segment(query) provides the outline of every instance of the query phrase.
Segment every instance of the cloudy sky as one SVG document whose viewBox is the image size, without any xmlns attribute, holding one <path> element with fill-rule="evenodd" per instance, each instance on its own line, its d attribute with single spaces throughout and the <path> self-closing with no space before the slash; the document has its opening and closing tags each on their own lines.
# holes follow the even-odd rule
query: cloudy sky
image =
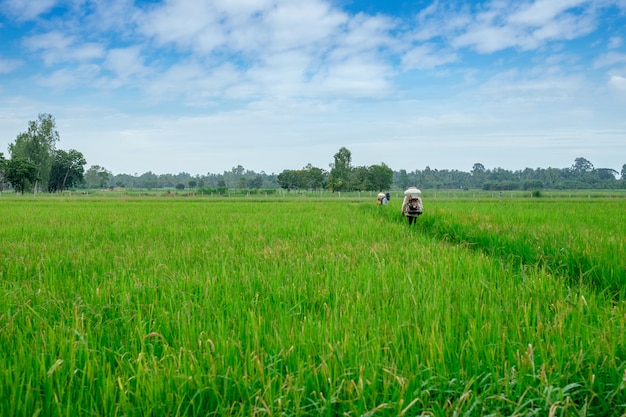
<svg viewBox="0 0 626 417">
<path fill-rule="evenodd" d="M 457 169 L 468 172 L 476 162 L 489 169 L 566 168 L 583 156 L 597 168 L 621 169 L 626 162 L 626 0 L 495 0 L 491 1 L 351 0 L 0 0 L 0 151 L 9 157 L 7 146 L 41 113 L 53 114 L 61 139 L 57 147 L 82 151 L 90 165 L 100 165 L 114 173 L 220 173 L 238 165 L 257 172 L 277 173 L 311 164 L 326 170 L 341 146 L 351 150 L 353 166 L 385 163 L 393 169 Z"/>
</svg>

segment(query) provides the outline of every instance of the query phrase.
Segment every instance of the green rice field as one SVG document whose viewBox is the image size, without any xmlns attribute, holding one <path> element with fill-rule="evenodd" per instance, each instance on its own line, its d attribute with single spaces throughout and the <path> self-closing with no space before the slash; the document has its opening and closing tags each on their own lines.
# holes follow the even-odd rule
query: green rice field
<svg viewBox="0 0 626 417">
<path fill-rule="evenodd" d="M 411 229 L 400 215 L 400 198 L 392 198 L 388 206 L 375 206 L 375 198 L 352 196 L 317 198 L 313 195 L 292 197 L 134 196 L 0 196 L 0 416 L 625 416 L 626 404 L 626 198 L 447 198 L 442 194 L 436 198 L 424 197 L 425 212 Z"/>
</svg>

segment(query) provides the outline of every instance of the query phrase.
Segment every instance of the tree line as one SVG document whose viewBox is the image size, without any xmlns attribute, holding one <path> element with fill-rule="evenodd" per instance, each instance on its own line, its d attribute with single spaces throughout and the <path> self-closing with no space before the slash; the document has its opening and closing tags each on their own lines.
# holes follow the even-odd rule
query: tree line
<svg viewBox="0 0 626 417">
<path fill-rule="evenodd" d="M 583 157 L 575 158 L 572 166 L 564 168 L 541 168 L 510 171 L 501 168 L 487 169 L 480 163 L 474 164 L 470 173 L 456 170 L 438 170 L 427 167 L 423 170 L 417 170 L 410 172 L 403 170 L 394 173 L 394 183 L 401 188 L 411 184 L 417 184 L 426 189 L 476 189 L 501 191 L 508 190 L 540 190 L 544 189 L 559 190 L 590 189 L 626 189 L 626 163 L 622 167 L 621 173 L 609 168 L 595 168 L 592 163 Z"/>
<path fill-rule="evenodd" d="M 60 139 L 54 118 L 49 114 L 40 114 L 37 121 L 29 121 L 27 131 L 19 134 L 14 143 L 9 144 L 8 148 L 11 158 L 6 160 L 0 152 L 0 192 L 3 188 L 5 183 L 11 185 L 16 192 L 23 193 L 29 191 L 39 192 L 43 191 L 52 192 L 62 191 L 66 189 L 77 187 L 83 184 L 84 180 L 83 174 L 86 161 L 82 153 L 74 149 L 67 150 L 57 149 L 56 144 Z"/>
<path fill-rule="evenodd" d="M 36 121 L 30 121 L 26 132 L 19 133 L 14 143 L 9 144 L 9 160 L 0 152 L 0 191 L 6 187 L 12 187 L 17 193 L 34 192 L 59 192 L 69 189 L 86 188 L 90 189 L 125 188 L 160 189 L 166 188 L 204 190 L 212 192 L 223 193 L 230 189 L 259 190 L 329 190 L 334 192 L 349 191 L 382 191 L 392 189 L 404 189 L 410 185 L 415 185 L 423 189 L 477 189 L 503 191 L 510 190 L 626 189 L 626 163 L 620 173 L 610 168 L 595 168 L 591 162 L 582 157 L 576 158 L 572 166 L 565 168 L 542 168 L 511 171 L 500 168 L 488 169 L 481 163 L 474 164 L 470 172 L 444 169 L 440 170 L 431 168 L 394 171 L 384 163 L 368 166 L 352 166 L 352 153 L 344 146 L 335 154 L 328 170 L 308 164 L 300 169 L 285 169 L 279 174 L 250 171 L 239 165 L 220 174 L 193 175 L 183 172 L 176 174 L 156 174 L 150 171 L 142 174 L 115 174 L 96 164 L 85 170 L 86 161 L 82 153 L 74 149 L 66 150 L 58 149 L 56 145 L 60 139 L 54 119 L 51 114 L 40 114 Z"/>
</svg>

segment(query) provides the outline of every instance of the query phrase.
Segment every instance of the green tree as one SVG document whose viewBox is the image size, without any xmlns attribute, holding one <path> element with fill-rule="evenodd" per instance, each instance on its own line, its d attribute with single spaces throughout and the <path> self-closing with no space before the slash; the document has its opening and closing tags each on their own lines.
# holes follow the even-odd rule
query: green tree
<svg viewBox="0 0 626 417">
<path fill-rule="evenodd" d="M 245 172 L 245 168 L 239 164 L 237 167 L 233 167 L 230 171 L 224 171 L 222 178 L 226 187 L 231 188 L 246 188 L 246 181 L 244 177 Z"/>
<path fill-rule="evenodd" d="M 4 176 L 5 159 L 3 153 L 0 152 L 0 194 L 2 193 L 4 186 L 5 179 Z"/>
<path fill-rule="evenodd" d="M 112 174 L 103 167 L 97 165 L 93 165 L 85 172 L 84 177 L 87 187 L 92 188 L 98 188 L 102 189 L 107 187 L 112 176 Z M 136 178 L 128 176 L 127 182 L 130 182 L 129 186 L 134 186 L 133 182 Z M 131 177 L 133 181 L 129 181 Z"/>
<path fill-rule="evenodd" d="M 84 167 L 86 161 L 82 153 L 76 150 L 72 149 L 68 151 L 60 150 L 54 150 L 54 159 L 51 170 L 48 186 L 49 192 L 57 192 L 80 185 L 84 182 Z"/>
<path fill-rule="evenodd" d="M 622 180 L 626 180 L 626 165 L 625 163 L 622 167 L 621 172 L 621 178 Z"/>
<path fill-rule="evenodd" d="M 9 145 L 9 150 L 11 154 L 11 158 L 23 158 L 35 165 L 36 169 L 36 177 L 34 185 L 34 191 L 47 188 L 51 170 L 54 159 L 54 152 L 56 144 L 59 140 L 59 135 L 56 129 L 56 124 L 52 115 L 48 114 L 39 114 L 37 121 L 29 121 L 27 132 L 20 133 L 17 137 L 15 143 Z"/>
<path fill-rule="evenodd" d="M 154 173 L 152 171 L 148 171 L 141 175 L 138 179 L 138 183 L 140 188 L 145 188 L 150 189 L 157 188 L 158 186 L 158 176 Z"/>
<path fill-rule="evenodd" d="M 351 163 L 351 153 L 346 147 L 341 147 L 338 152 L 334 156 L 334 163 L 330 164 L 331 169 L 330 171 L 329 186 L 333 192 L 336 191 L 348 190 L 350 185 L 350 181 L 352 168 Z"/>
<path fill-rule="evenodd" d="M 327 172 L 320 168 L 312 166 L 309 162 L 304 168 L 306 172 L 306 184 L 307 188 L 312 190 L 317 189 L 322 189 L 325 185 L 327 176 Z"/>
<path fill-rule="evenodd" d="M 344 188 L 349 191 L 365 191 L 370 190 L 373 188 L 370 182 L 370 175 L 369 168 L 365 166 L 359 166 L 351 169 L 348 184 L 348 186 Z"/>
<path fill-rule="evenodd" d="M 24 194 L 23 193 L 29 190 L 37 180 L 37 166 L 32 162 L 24 158 L 17 157 L 4 161 L 4 174 L 7 181 L 12 185 L 16 192 Z"/>
<path fill-rule="evenodd" d="M 485 181 L 486 173 L 487 172 L 484 165 L 481 163 L 475 163 L 473 166 L 471 173 L 472 179 L 472 185 L 477 188 L 482 188 L 482 183 Z"/>
<path fill-rule="evenodd" d="M 263 178 L 261 175 L 257 175 L 252 178 L 248 180 L 248 188 L 253 189 L 261 189 L 263 184 Z"/>
<path fill-rule="evenodd" d="M 598 180 L 603 181 L 612 181 L 616 180 L 616 176 L 618 175 L 618 172 L 613 169 L 609 168 L 597 168 L 593 171 Z"/>
<path fill-rule="evenodd" d="M 407 173 L 406 169 L 400 169 L 400 170 L 396 175 L 395 183 L 397 184 L 399 188 L 404 189 L 408 188 L 411 184 L 411 182 Z"/>
<path fill-rule="evenodd" d="M 580 158 L 576 158 L 574 163 L 572 166 L 572 170 L 577 173 L 590 172 L 594 170 L 594 167 L 592 163 L 586 159 L 582 157 L 578 157 Z"/>
<path fill-rule="evenodd" d="M 289 190 L 292 189 L 307 189 L 309 190 L 320 189 L 325 186 L 326 178 L 326 172 L 319 168 L 314 167 L 310 163 L 300 170 L 285 170 L 276 176 L 276 181 L 281 188 Z"/>
<path fill-rule="evenodd" d="M 544 184 L 549 188 L 557 188 L 560 181 L 562 177 L 562 170 L 555 168 L 546 168 L 548 169 L 538 170 L 537 179 L 543 180 Z"/>
<path fill-rule="evenodd" d="M 296 187 L 296 180 L 297 180 L 296 176 L 295 171 L 286 169 L 277 175 L 277 180 L 281 188 L 288 190 L 290 190 Z"/>
<path fill-rule="evenodd" d="M 371 185 L 373 191 L 381 191 L 386 190 L 390 188 L 393 181 L 393 170 L 383 163 L 379 165 L 373 165 L 369 167 L 369 182 Z"/>
</svg>

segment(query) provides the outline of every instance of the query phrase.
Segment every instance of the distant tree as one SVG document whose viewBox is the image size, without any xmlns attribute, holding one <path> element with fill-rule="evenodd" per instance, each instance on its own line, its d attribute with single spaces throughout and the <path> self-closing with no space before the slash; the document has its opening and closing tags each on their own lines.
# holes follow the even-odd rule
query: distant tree
<svg viewBox="0 0 626 417">
<path fill-rule="evenodd" d="M 4 188 L 4 184 L 5 180 L 4 175 L 5 159 L 3 153 L 0 152 L 0 194 L 1 194 Z"/>
<path fill-rule="evenodd" d="M 327 176 L 327 172 L 320 168 L 315 167 L 309 163 L 302 169 L 305 173 L 305 187 L 312 190 L 316 189 L 320 189 L 324 187 L 326 182 Z"/>
<path fill-rule="evenodd" d="M 23 193 L 30 190 L 31 187 L 36 183 L 37 177 L 37 166 L 32 162 L 25 158 L 16 157 L 4 162 L 4 169 L 3 169 L 6 180 L 12 185 L 16 192 L 24 194 Z"/>
<path fill-rule="evenodd" d="M 185 184 L 181 183 L 177 183 L 179 184 L 176 184 L 175 188 L 178 190 L 184 190 L 185 188 Z"/>
<path fill-rule="evenodd" d="M 263 182 L 263 177 L 260 175 L 255 175 L 254 177 L 249 180 L 248 181 L 248 188 L 253 189 L 258 189 L 262 188 Z"/>
<path fill-rule="evenodd" d="M 530 180 L 525 180 L 522 184 L 522 189 L 527 190 L 540 190 L 544 188 L 544 185 L 542 181 L 538 179 L 528 179 Z"/>
<path fill-rule="evenodd" d="M 473 175 L 480 175 L 485 173 L 487 171 L 482 163 L 475 163 L 472 168 L 471 173 Z"/>
<path fill-rule="evenodd" d="M 411 184 L 406 169 L 401 169 L 398 173 L 395 181 L 398 186 L 402 189 L 404 189 L 408 188 Z"/>
<path fill-rule="evenodd" d="M 479 163 L 475 163 L 471 171 L 472 179 L 472 184 L 473 186 L 478 188 L 486 178 L 486 170 L 483 164 Z"/>
<path fill-rule="evenodd" d="M 106 188 L 109 184 L 110 179 L 113 175 L 103 167 L 97 165 L 93 165 L 88 169 L 84 175 L 85 182 L 88 188 L 94 188 L 99 189 Z M 130 180 L 131 177 L 134 181 L 136 179 L 127 175 L 121 175 L 115 177 L 120 185 L 131 186 L 135 185 Z"/>
<path fill-rule="evenodd" d="M 150 189 L 157 188 L 158 186 L 158 176 L 151 171 L 148 171 L 140 176 L 138 179 L 138 184 L 140 188 L 145 188 Z"/>
<path fill-rule="evenodd" d="M 349 189 L 352 168 L 351 163 L 351 153 L 346 147 L 341 147 L 338 152 L 334 156 L 334 163 L 330 164 L 331 169 L 330 171 L 329 186 L 333 192 Z"/>
<path fill-rule="evenodd" d="M 175 188 L 178 183 L 183 183 L 185 180 L 181 180 L 176 176 L 170 173 L 163 174 L 156 176 L 155 174 L 155 184 L 152 188 L 162 187 L 169 188 Z"/>
<path fill-rule="evenodd" d="M 510 181 L 512 182 L 520 179 L 514 175 L 514 173 L 508 170 L 499 167 L 487 172 L 488 176 L 491 180 L 499 182 Z"/>
<path fill-rule="evenodd" d="M 84 167 L 86 161 L 82 153 L 76 150 L 72 149 L 68 151 L 60 150 L 54 150 L 54 159 L 51 170 L 48 186 L 49 192 L 56 192 L 65 190 L 65 189 L 74 187 L 84 182 Z"/>
<path fill-rule="evenodd" d="M 59 135 L 56 129 L 56 124 L 54 118 L 49 114 L 39 114 L 38 120 L 34 121 L 29 121 L 27 132 L 20 133 L 17 137 L 15 143 L 9 145 L 9 149 L 12 158 L 23 158 L 35 165 L 36 169 L 36 179 L 34 185 L 35 193 L 40 188 L 44 189 L 47 187 L 54 158 L 54 152 L 56 144 L 59 140 Z"/>
<path fill-rule="evenodd" d="M 287 169 L 278 174 L 277 179 L 280 187 L 284 189 L 289 190 L 296 188 L 296 176 L 295 171 Z"/>
<path fill-rule="evenodd" d="M 369 170 L 367 166 L 360 166 L 350 169 L 350 176 L 348 180 L 348 186 L 344 188 L 349 191 L 357 190 L 358 191 L 364 191 L 373 189 L 373 187 L 370 183 L 370 179 Z"/>
<path fill-rule="evenodd" d="M 371 189 L 374 191 L 381 191 L 386 190 L 390 188 L 393 181 L 393 170 L 383 163 L 379 165 L 373 165 L 369 167 L 369 181 L 372 187 Z"/>
<path fill-rule="evenodd" d="M 613 169 L 607 168 L 597 168 L 593 170 L 593 171 L 597 178 L 601 181 L 609 181 L 616 180 L 616 176 L 618 175 L 618 172 Z"/>
<path fill-rule="evenodd" d="M 128 174 L 120 174 L 114 175 L 106 170 L 105 168 L 97 166 L 92 166 L 85 175 L 85 179 L 88 187 L 93 188 L 101 188 L 110 184 L 120 187 L 127 187 L 132 188 L 137 187 L 138 177 Z M 98 173 L 101 173 L 103 179 L 101 183 L 98 179 Z M 97 168 L 93 171 L 97 175 L 89 174 L 92 172 L 92 168 Z"/>
<path fill-rule="evenodd" d="M 437 170 L 432 169 L 427 165 L 423 171 L 416 170 L 413 181 L 410 185 L 415 186 L 419 186 L 422 188 L 437 188 L 437 179 L 439 174 Z"/>
<path fill-rule="evenodd" d="M 572 170 L 575 172 L 579 173 L 586 172 L 590 172 L 594 170 L 594 167 L 592 163 L 586 159 L 581 157 L 577 158 L 576 158 L 574 163 L 572 166 Z"/>
<path fill-rule="evenodd" d="M 626 180 L 626 165 L 625 163 L 622 167 L 621 172 L 621 178 L 622 180 Z"/>
<path fill-rule="evenodd" d="M 534 179 L 536 174 L 534 170 L 530 168 L 525 168 L 524 170 L 519 172 L 519 179 L 522 180 Z"/>
<path fill-rule="evenodd" d="M 536 178 L 540 180 L 549 188 L 557 188 L 560 180 L 563 178 L 562 170 L 555 168 L 549 168 L 541 170 L 537 170 Z"/>
<path fill-rule="evenodd" d="M 233 167 L 231 170 L 232 173 L 237 176 L 242 176 L 245 172 L 245 168 L 241 165 L 236 166 L 238 167 Z"/>
<path fill-rule="evenodd" d="M 319 168 L 314 167 L 310 163 L 300 170 L 291 170 L 287 169 L 276 176 L 276 181 L 281 188 L 289 190 L 294 189 L 305 189 L 309 190 L 320 189 L 325 186 L 327 175 L 325 171 Z"/>
</svg>

